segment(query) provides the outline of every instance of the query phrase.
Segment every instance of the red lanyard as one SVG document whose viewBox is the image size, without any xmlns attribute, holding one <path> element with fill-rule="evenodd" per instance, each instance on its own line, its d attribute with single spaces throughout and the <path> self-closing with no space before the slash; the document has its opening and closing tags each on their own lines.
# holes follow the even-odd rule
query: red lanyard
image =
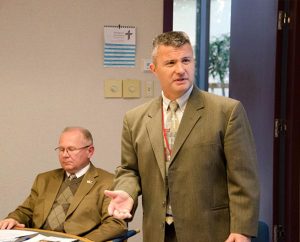
<svg viewBox="0 0 300 242">
<path fill-rule="evenodd" d="M 164 139 L 166 146 L 167 149 L 170 156 L 171 156 L 171 152 L 172 152 L 168 141 L 165 127 L 164 122 L 165 124 L 164 119 L 164 115 L 163 104 L 162 106 L 162 127 Z"/>
</svg>

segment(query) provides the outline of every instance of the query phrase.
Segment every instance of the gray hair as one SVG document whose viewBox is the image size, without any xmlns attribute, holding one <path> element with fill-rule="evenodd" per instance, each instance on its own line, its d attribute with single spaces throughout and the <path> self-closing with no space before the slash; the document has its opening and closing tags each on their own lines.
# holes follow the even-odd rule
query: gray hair
<svg viewBox="0 0 300 242">
<path fill-rule="evenodd" d="M 65 129 L 61 132 L 64 133 L 70 131 L 77 130 L 81 132 L 86 140 L 86 141 L 91 142 L 92 145 L 93 143 L 93 138 L 91 132 L 87 129 L 82 127 L 76 126 L 72 126 L 74 127 L 69 127 L 63 128 Z"/>
<path fill-rule="evenodd" d="M 169 46 L 173 47 L 178 48 L 186 44 L 192 45 L 191 44 L 190 39 L 186 33 L 181 31 L 169 31 L 171 32 L 166 32 L 159 35 L 153 40 L 152 59 L 152 60 L 154 63 L 157 55 L 157 50 L 160 45 Z"/>
</svg>

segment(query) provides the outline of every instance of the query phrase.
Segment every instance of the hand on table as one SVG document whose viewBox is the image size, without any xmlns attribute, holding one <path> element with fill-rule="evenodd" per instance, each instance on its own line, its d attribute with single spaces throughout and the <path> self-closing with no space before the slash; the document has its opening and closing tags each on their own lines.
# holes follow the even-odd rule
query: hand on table
<svg viewBox="0 0 300 242">
<path fill-rule="evenodd" d="M 25 226 L 25 225 L 20 223 L 16 220 L 11 218 L 6 218 L 8 219 L 1 220 L 0 223 L 0 229 L 7 229 L 20 228 L 24 228 Z"/>
</svg>

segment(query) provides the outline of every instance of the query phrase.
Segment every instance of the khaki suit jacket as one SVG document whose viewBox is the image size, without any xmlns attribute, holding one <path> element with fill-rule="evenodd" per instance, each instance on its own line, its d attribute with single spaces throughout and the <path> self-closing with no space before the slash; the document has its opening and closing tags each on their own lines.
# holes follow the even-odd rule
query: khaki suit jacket
<svg viewBox="0 0 300 242">
<path fill-rule="evenodd" d="M 257 161 L 254 142 L 246 114 L 241 103 L 232 99 L 218 96 L 201 91 L 194 87 L 186 106 L 177 134 L 172 154 L 168 175 L 168 185 L 166 179 L 166 172 L 163 147 L 162 116 L 162 101 L 161 97 L 127 112 L 124 118 L 122 140 L 122 165 L 118 168 L 115 183 L 115 190 L 126 190 L 137 202 L 137 196 L 142 194 L 143 216 L 143 237 L 145 242 L 164 242 L 164 236 L 167 188 L 168 187 L 178 241 L 219 242 L 224 242 L 231 232 L 252 236 L 256 236 L 259 207 L 259 188 L 256 165 Z"/>
<path fill-rule="evenodd" d="M 126 231 L 126 222 L 116 219 L 108 215 L 107 208 L 110 201 L 104 194 L 104 189 L 110 189 L 113 181 L 113 175 L 99 168 L 96 168 L 91 164 L 90 168 L 84 176 L 82 181 L 71 203 L 66 216 L 66 220 L 64 224 L 64 229 L 66 233 L 82 236 L 94 241 L 105 241 L 117 236 Z M 30 194 L 23 204 L 7 216 L 13 218 L 31 228 L 41 228 L 45 222 L 54 202 L 60 187 L 64 179 L 65 173 L 64 169 L 58 169 L 40 174 L 36 177 Z"/>
</svg>

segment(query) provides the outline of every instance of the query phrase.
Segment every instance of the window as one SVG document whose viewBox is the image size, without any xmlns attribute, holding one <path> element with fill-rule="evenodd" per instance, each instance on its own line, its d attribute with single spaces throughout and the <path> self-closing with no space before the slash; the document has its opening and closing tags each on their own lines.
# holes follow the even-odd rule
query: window
<svg viewBox="0 0 300 242">
<path fill-rule="evenodd" d="M 231 0 L 173 0 L 173 30 L 184 31 L 189 35 L 196 55 L 196 80 L 199 87 L 208 91 L 219 95 L 228 96 L 229 90 L 229 61 L 230 39 Z"/>
</svg>

